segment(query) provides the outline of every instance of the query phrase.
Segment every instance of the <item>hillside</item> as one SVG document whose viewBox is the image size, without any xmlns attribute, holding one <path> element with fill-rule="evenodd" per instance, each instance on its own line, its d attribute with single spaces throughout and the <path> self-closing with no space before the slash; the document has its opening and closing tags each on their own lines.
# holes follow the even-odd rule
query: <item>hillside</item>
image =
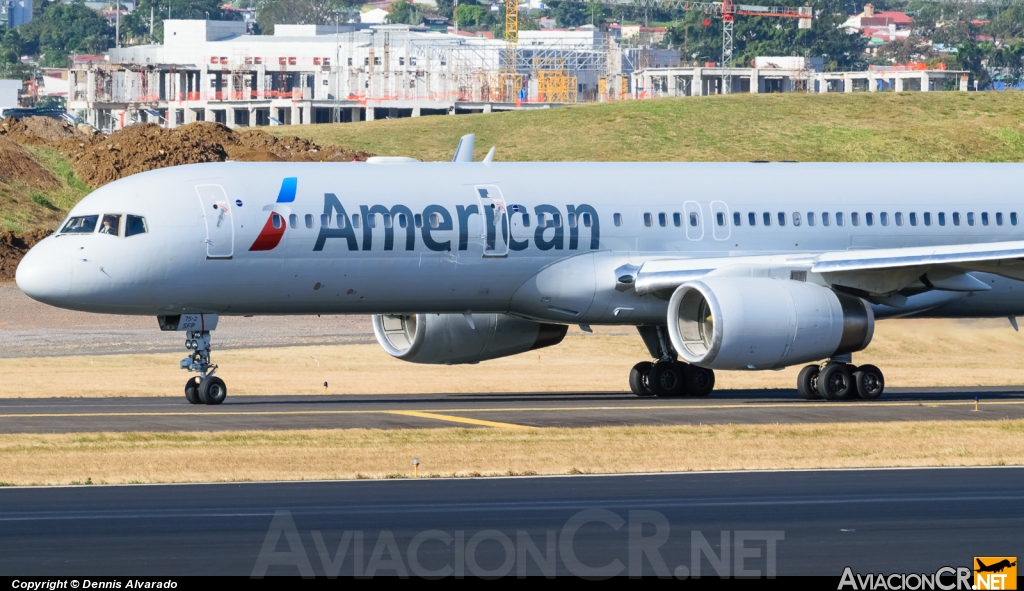
<svg viewBox="0 0 1024 591">
<path fill-rule="evenodd" d="M 1024 161 L 1024 94 L 1013 92 L 956 93 L 952 92 L 906 93 L 811 94 L 746 95 L 629 101 L 524 112 L 410 118 L 353 124 L 271 127 L 270 133 L 296 135 L 324 144 L 336 144 L 385 155 L 404 155 L 426 160 L 450 160 L 460 135 L 476 133 L 477 159 L 482 158 L 491 145 L 497 146 L 496 159 L 508 161 L 737 161 L 760 160 L 835 161 Z"/>
</svg>

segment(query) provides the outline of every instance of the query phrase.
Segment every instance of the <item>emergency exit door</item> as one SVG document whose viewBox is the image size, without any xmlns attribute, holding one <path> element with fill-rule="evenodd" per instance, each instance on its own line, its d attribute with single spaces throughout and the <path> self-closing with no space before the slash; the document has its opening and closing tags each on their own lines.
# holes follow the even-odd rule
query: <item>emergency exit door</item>
<svg viewBox="0 0 1024 591">
<path fill-rule="evenodd" d="M 203 213 L 207 232 L 206 242 L 208 259 L 230 259 L 233 255 L 234 230 L 231 205 L 224 190 L 220 185 L 212 184 L 198 185 L 196 188 Z"/>
</svg>

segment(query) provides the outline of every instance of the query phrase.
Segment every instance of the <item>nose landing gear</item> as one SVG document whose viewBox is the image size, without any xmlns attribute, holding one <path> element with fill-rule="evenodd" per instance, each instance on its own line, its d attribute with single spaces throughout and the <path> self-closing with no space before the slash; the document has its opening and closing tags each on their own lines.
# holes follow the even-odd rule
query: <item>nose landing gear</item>
<svg viewBox="0 0 1024 591">
<path fill-rule="evenodd" d="M 187 401 L 192 404 L 199 404 L 216 405 L 222 403 L 226 397 L 227 391 L 226 385 L 222 379 L 213 375 L 217 368 L 216 364 L 211 364 L 211 338 L 210 331 L 188 331 L 186 335 L 185 348 L 191 351 L 190 355 L 181 361 L 180 367 L 189 371 L 199 373 L 198 377 L 192 377 L 186 382 L 184 390 Z"/>
</svg>

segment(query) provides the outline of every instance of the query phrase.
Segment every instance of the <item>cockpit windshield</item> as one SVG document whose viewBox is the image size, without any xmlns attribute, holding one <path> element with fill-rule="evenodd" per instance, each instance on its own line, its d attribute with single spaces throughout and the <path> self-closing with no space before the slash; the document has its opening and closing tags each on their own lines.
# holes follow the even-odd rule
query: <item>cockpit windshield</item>
<svg viewBox="0 0 1024 591">
<path fill-rule="evenodd" d="M 125 236 L 128 237 L 140 234 L 143 234 L 149 232 L 145 218 L 141 216 L 131 215 L 127 215 L 126 222 Z"/>
<path fill-rule="evenodd" d="M 85 216 L 78 216 L 70 218 L 61 230 L 60 234 L 87 233 L 91 233 L 95 230 L 99 216 L 97 215 L 89 215 Z"/>
<path fill-rule="evenodd" d="M 119 234 L 121 216 L 117 214 L 105 214 L 103 218 L 102 224 L 99 231 L 100 234 L 107 234 L 117 237 Z"/>
</svg>

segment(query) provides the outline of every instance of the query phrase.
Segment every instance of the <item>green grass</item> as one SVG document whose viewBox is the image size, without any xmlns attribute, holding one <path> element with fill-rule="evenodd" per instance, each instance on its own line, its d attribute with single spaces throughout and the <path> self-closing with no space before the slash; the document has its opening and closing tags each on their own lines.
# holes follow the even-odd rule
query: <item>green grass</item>
<svg viewBox="0 0 1024 591">
<path fill-rule="evenodd" d="M 76 176 L 69 161 L 54 149 L 43 146 L 24 146 L 31 156 L 58 179 L 59 186 L 53 190 L 45 191 L 17 181 L 0 185 L 0 231 L 10 231 L 19 235 L 32 230 L 41 229 L 51 229 L 63 218 L 70 209 L 92 190 Z"/>
<path fill-rule="evenodd" d="M 404 155 L 426 160 L 450 160 L 460 135 L 475 132 L 478 161 L 492 145 L 497 147 L 495 159 L 507 161 L 737 161 L 762 160 L 833 161 L 1024 161 L 1024 94 L 1016 92 L 924 92 L 811 95 L 802 94 L 742 95 L 631 101 L 483 115 L 436 116 L 344 124 L 268 128 L 273 134 L 302 136 L 321 143 L 333 143 L 382 155 Z"/>
</svg>

